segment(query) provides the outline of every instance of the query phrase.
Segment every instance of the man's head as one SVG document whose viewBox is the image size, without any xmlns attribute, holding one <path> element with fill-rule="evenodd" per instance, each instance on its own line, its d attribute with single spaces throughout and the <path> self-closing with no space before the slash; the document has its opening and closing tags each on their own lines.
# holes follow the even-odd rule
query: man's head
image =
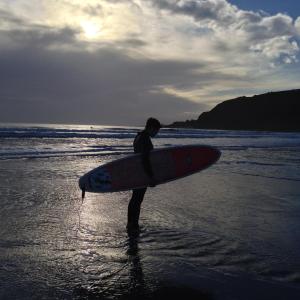
<svg viewBox="0 0 300 300">
<path fill-rule="evenodd" d="M 147 132 L 148 132 L 151 137 L 153 137 L 157 134 L 161 127 L 161 125 L 159 121 L 157 119 L 153 118 L 149 118 L 146 123 L 146 124 L 145 128 Z"/>
</svg>

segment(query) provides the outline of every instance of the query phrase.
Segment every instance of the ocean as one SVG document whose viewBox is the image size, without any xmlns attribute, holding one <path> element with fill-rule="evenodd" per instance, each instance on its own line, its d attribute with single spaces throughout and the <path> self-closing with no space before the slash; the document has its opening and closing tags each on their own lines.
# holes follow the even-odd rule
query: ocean
<svg viewBox="0 0 300 300">
<path fill-rule="evenodd" d="M 142 206 L 140 222 L 141 232 L 135 236 L 128 236 L 126 231 L 127 209 L 131 191 L 105 194 L 86 194 L 86 199 L 82 202 L 78 182 L 79 177 L 94 167 L 132 153 L 132 142 L 135 135 L 141 128 L 118 126 L 0 124 L 0 193 L 1 197 L 0 216 L 0 299 L 163 299 L 176 297 L 194 299 L 300 299 L 300 133 L 259 132 L 185 129 L 162 129 L 153 142 L 155 148 L 192 144 L 202 144 L 216 146 L 222 153 L 220 160 L 214 165 L 200 173 L 147 190 Z"/>
</svg>

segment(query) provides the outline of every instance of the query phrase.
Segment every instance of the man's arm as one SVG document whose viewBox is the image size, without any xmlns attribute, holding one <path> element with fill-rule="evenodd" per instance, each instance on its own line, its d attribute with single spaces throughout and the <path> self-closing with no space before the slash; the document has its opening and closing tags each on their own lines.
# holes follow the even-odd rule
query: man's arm
<svg viewBox="0 0 300 300">
<path fill-rule="evenodd" d="M 150 187 L 154 187 L 156 186 L 156 182 L 155 180 L 153 171 L 152 166 L 150 160 L 150 151 L 142 153 L 142 164 L 147 175 L 148 175 L 149 179 L 149 185 Z"/>
<path fill-rule="evenodd" d="M 144 153 L 143 151 L 141 155 L 142 159 L 142 164 L 146 173 L 147 174 L 149 178 L 153 178 L 154 175 L 153 172 L 152 166 L 150 160 L 150 151 L 145 151 Z"/>
<path fill-rule="evenodd" d="M 149 182 L 150 186 L 155 186 L 153 169 L 151 163 L 150 157 L 150 153 L 153 148 L 153 146 L 150 138 L 147 134 L 142 132 L 135 140 L 135 145 L 137 149 L 141 154 L 141 162 L 144 170 L 146 174 L 149 178 Z"/>
</svg>

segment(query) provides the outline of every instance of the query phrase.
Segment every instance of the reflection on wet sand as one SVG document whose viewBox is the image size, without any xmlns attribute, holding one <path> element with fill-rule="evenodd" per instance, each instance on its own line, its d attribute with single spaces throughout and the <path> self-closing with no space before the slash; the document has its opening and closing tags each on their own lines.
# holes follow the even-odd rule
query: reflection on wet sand
<svg viewBox="0 0 300 300">
<path fill-rule="evenodd" d="M 110 299 L 127 300 L 131 299 L 135 300 L 142 299 L 150 300 L 159 299 L 177 299 L 206 300 L 213 299 L 212 296 L 192 288 L 183 286 L 179 286 L 158 280 L 153 280 L 147 281 L 146 277 L 143 270 L 143 264 L 141 260 L 139 243 L 141 238 L 139 231 L 128 231 L 128 238 L 126 241 L 126 252 L 127 262 L 124 262 L 123 267 L 112 274 L 111 284 L 103 284 L 103 282 L 94 280 L 86 286 L 79 286 L 74 289 L 73 298 L 71 299 Z"/>
<path fill-rule="evenodd" d="M 129 288 L 128 292 L 131 296 L 146 295 L 146 286 L 145 284 L 143 270 L 140 258 L 139 251 L 139 245 L 140 232 L 138 231 L 132 231 L 128 230 L 128 247 L 127 252 L 129 264 Z"/>
</svg>

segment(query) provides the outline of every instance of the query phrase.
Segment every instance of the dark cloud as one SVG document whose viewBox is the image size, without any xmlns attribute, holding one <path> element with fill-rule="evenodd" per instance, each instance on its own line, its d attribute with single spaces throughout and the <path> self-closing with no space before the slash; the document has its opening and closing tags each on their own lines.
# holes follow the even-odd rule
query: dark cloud
<svg viewBox="0 0 300 300">
<path fill-rule="evenodd" d="M 98 4 L 94 5 L 86 5 L 83 10 L 85 11 L 83 12 L 85 12 L 91 16 L 97 16 L 102 15 L 103 11 L 103 9 L 102 5 Z"/>
<path fill-rule="evenodd" d="M 166 85 L 173 85 L 175 81 L 182 86 L 195 82 L 194 70 L 198 69 L 200 65 L 188 62 L 153 60 L 130 57 L 123 51 L 107 47 L 94 52 L 76 51 L 48 50 L 46 46 L 61 40 L 66 41 L 63 34 L 60 38 L 51 37 L 36 40 L 46 47 L 30 47 L 28 42 L 24 48 L 18 47 L 14 49 L 2 50 L 0 58 L 0 100 L 1 104 L 0 121 L 47 122 L 70 122 L 114 124 L 142 124 L 149 115 L 156 116 L 166 123 L 186 118 L 185 111 L 202 111 L 207 107 L 190 101 L 160 92 L 159 87 Z M 32 34 L 26 33 L 24 37 L 17 37 L 27 42 Z"/>
<path fill-rule="evenodd" d="M 145 46 L 149 43 L 147 43 L 141 39 L 137 38 L 129 38 L 124 40 L 118 41 L 119 46 L 120 45 L 122 45 L 126 47 L 132 48 L 136 48 Z"/>
<path fill-rule="evenodd" d="M 213 1 L 199 1 L 193 0 L 181 1 L 159 0 L 148 0 L 155 6 L 161 9 L 167 10 L 173 13 L 185 15 L 193 17 L 196 21 L 207 20 L 216 20 L 221 21 L 221 19 L 223 23 L 232 23 L 234 20 L 232 15 L 232 11 L 236 10 L 235 6 L 231 5 L 225 0 Z"/>
<path fill-rule="evenodd" d="M 57 46 L 77 44 L 76 36 L 79 32 L 79 30 L 73 28 L 67 27 L 56 29 L 44 26 L 33 26 L 29 29 L 24 29 L 0 30 L 0 37 L 10 41 L 14 46 L 27 47 L 40 47 Z"/>
<path fill-rule="evenodd" d="M 8 11 L 4 10 L 0 8 L 0 25 L 5 24 L 7 24 L 24 25 L 25 23 L 23 19 L 16 16 L 12 13 Z"/>
<path fill-rule="evenodd" d="M 0 45 L 0 52 L 2 48 L 6 49 L 9 47 L 19 47 L 23 48 L 44 47 L 53 46 L 74 45 L 80 43 L 75 36 L 80 33 L 79 28 L 75 28 L 67 27 L 57 28 L 39 24 L 34 24 L 29 21 L 16 16 L 12 13 L 8 11 L 0 10 L 0 23 L 5 24 L 4 29 L 0 29 L 0 39 L 2 42 Z"/>
</svg>

